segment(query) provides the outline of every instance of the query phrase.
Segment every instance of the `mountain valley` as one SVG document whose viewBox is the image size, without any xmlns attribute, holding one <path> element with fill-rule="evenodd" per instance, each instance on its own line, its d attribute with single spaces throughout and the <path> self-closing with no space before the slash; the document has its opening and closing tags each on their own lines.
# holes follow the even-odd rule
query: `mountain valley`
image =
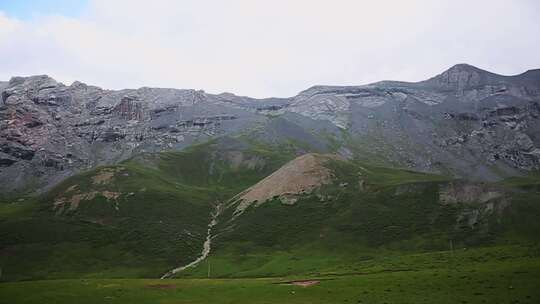
<svg viewBox="0 0 540 304">
<path fill-rule="evenodd" d="M 186 291 L 194 303 L 228 303 L 208 290 L 230 289 L 246 303 L 267 303 L 279 299 L 295 303 L 331 302 L 335 285 L 345 292 L 335 297 L 337 302 L 417 302 L 420 298 L 412 291 L 431 287 L 441 303 L 478 303 L 484 298 L 533 303 L 540 298 L 536 287 L 540 278 L 540 69 L 513 76 L 501 76 L 461 63 L 428 80 L 415 83 L 384 81 L 362 86 L 314 86 L 290 98 L 255 99 L 226 93 L 214 95 L 202 91 L 153 88 L 113 91 L 75 82 L 68 87 L 47 76 L 15 77 L 0 84 L 1 101 L 0 110 L 0 278 L 0 293 L 29 304 L 40 300 L 21 293 L 17 286 L 49 292 L 50 299 L 61 303 L 75 300 L 61 293 L 65 285 L 82 294 L 94 293 L 117 302 L 181 299 Z M 477 289 L 448 298 L 451 292 L 465 288 L 470 283 Z M 240 289 L 249 285 L 259 297 L 252 298 Z M 313 280 L 313 286 L 288 284 Z M 153 297 L 136 294 L 145 287 Z M 428 287 L 436 276 L 445 278 Z"/>
</svg>

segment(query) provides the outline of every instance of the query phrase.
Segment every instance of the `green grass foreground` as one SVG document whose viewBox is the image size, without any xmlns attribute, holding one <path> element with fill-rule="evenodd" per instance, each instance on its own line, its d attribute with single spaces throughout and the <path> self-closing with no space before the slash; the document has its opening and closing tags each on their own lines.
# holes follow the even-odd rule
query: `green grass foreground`
<svg viewBox="0 0 540 304">
<path fill-rule="evenodd" d="M 70 279 L 0 283 L 0 303 L 142 303 L 389 303 L 540 303 L 540 260 L 537 246 L 499 246 L 462 251 L 428 253 L 381 259 L 381 263 L 363 264 L 366 268 L 357 272 L 347 271 L 322 274 L 315 276 L 301 276 L 262 278 L 220 279 Z M 304 279 L 320 280 L 319 284 L 307 287 L 279 284 L 290 281 Z"/>
</svg>

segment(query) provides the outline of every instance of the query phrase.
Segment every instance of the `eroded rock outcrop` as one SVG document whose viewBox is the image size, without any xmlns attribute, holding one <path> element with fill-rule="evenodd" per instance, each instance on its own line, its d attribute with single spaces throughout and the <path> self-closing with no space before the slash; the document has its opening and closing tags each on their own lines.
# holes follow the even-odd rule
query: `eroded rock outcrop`
<svg viewBox="0 0 540 304">
<path fill-rule="evenodd" d="M 327 161 L 340 159 L 337 155 L 308 153 L 297 158 L 289 162 L 273 173 L 253 186 L 247 189 L 232 199 L 232 203 L 239 202 L 236 207 L 235 214 L 240 214 L 248 207 L 253 204 L 259 205 L 271 199 L 279 199 L 286 204 L 291 204 L 295 202 L 300 195 L 309 194 L 321 186 L 333 182 L 333 172 L 326 166 Z"/>
<path fill-rule="evenodd" d="M 493 184 L 478 183 L 474 183 L 463 181 L 454 181 L 439 185 L 439 200 L 441 204 L 451 204 L 449 205 L 461 204 L 460 212 L 458 216 L 456 225 L 461 226 L 465 226 L 470 228 L 487 229 L 488 225 L 488 219 L 494 214 L 500 216 L 505 209 L 511 205 L 511 197 L 505 188 L 500 187 Z"/>
</svg>

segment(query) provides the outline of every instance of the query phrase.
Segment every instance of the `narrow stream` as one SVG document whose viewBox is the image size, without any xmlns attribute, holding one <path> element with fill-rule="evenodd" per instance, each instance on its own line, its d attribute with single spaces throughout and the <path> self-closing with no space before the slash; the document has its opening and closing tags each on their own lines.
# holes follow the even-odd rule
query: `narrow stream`
<svg viewBox="0 0 540 304">
<path fill-rule="evenodd" d="M 212 233 L 212 228 L 218 223 L 217 219 L 221 212 L 221 204 L 217 204 L 215 208 L 211 214 L 211 220 L 208 225 L 206 240 L 203 244 L 203 248 L 202 249 L 201 254 L 198 258 L 186 265 L 175 268 L 169 271 L 163 275 L 160 279 L 164 279 L 169 278 L 182 271 L 188 268 L 195 266 L 205 259 L 206 259 L 209 254 L 211 249 Z"/>
</svg>

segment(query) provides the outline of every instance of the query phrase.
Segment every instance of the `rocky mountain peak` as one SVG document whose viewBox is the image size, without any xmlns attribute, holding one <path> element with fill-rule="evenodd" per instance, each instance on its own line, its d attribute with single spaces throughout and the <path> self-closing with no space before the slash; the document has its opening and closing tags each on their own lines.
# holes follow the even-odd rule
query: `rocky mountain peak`
<svg viewBox="0 0 540 304">
<path fill-rule="evenodd" d="M 469 64 L 465 63 L 458 63 L 460 64 L 455 64 L 455 65 L 451 67 L 447 70 L 445 72 L 461 71 L 476 72 L 482 72 L 489 73 L 486 71 Z"/>
<path fill-rule="evenodd" d="M 37 76 L 21 77 L 12 77 L 5 88 L 3 90 L 1 94 L 1 100 L 5 105 L 14 104 L 12 105 L 24 103 L 26 100 L 30 100 L 37 104 L 42 103 L 55 103 L 56 96 L 49 94 L 60 88 L 64 88 L 65 86 L 47 75 L 35 75 Z"/>
<path fill-rule="evenodd" d="M 40 88 L 55 87 L 61 84 L 51 77 L 47 75 L 33 75 L 35 76 L 22 77 L 20 76 L 12 77 L 9 82 L 9 86 L 11 87 L 15 86 L 22 85 L 29 87 L 36 87 Z"/>
<path fill-rule="evenodd" d="M 428 83 L 434 86 L 455 90 L 462 93 L 464 90 L 479 86 L 487 82 L 487 80 L 495 80 L 500 76 L 467 64 L 457 64 L 440 74 L 426 81 Z"/>
</svg>

